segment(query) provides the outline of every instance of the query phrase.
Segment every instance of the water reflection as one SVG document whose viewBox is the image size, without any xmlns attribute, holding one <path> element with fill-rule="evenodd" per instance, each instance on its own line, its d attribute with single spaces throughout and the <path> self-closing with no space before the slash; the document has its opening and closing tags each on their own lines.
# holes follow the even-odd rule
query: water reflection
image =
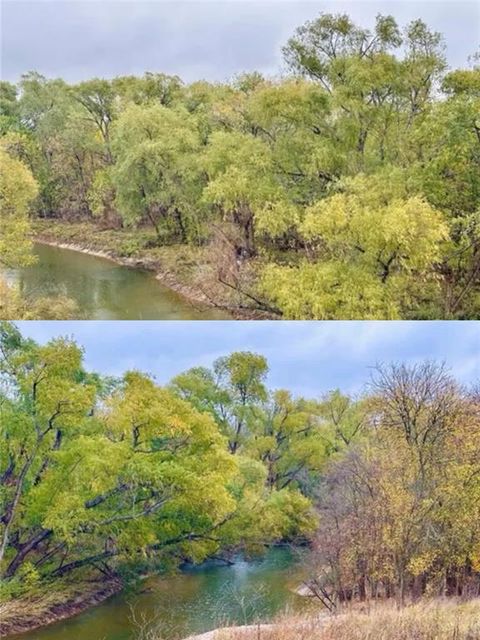
<svg viewBox="0 0 480 640">
<path fill-rule="evenodd" d="M 307 604 L 291 591 L 301 580 L 302 570 L 295 562 L 288 549 L 275 549 L 270 551 L 264 559 L 253 562 L 240 561 L 232 566 L 215 566 L 190 569 L 171 577 L 153 577 L 144 582 L 139 593 L 117 595 L 101 605 L 73 618 L 32 633 L 19 636 L 18 640 L 133 640 L 136 635 L 131 613 L 139 620 L 155 621 L 160 640 L 171 640 L 206 631 L 226 623 L 242 623 L 268 619 L 277 612 L 286 608 L 297 609 Z"/>
</svg>

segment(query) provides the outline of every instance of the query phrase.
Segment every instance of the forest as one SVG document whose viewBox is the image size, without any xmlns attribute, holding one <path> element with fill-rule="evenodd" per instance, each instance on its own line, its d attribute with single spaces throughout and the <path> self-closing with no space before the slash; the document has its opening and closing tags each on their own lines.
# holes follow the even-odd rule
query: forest
<svg viewBox="0 0 480 640">
<path fill-rule="evenodd" d="M 399 605 L 422 596 L 478 596 L 480 588 L 480 401 L 478 389 L 461 387 L 443 365 L 433 362 L 378 365 L 361 396 L 352 397 L 336 389 L 316 399 L 297 397 L 287 390 L 267 387 L 268 362 L 261 354 L 238 351 L 217 359 L 212 366 L 191 368 L 161 387 L 147 374 L 131 370 L 116 379 L 85 370 L 83 349 L 71 338 L 56 338 L 42 345 L 24 337 L 13 323 L 2 322 L 0 337 L 0 479 L 0 556 L 2 603 L 24 597 L 37 588 L 47 591 L 69 576 L 78 582 L 94 575 L 100 580 L 117 579 L 125 583 L 144 572 L 173 572 L 187 562 L 200 563 L 212 557 L 226 561 L 239 551 L 247 556 L 263 553 L 266 548 L 287 543 L 306 552 L 311 586 L 328 609 L 344 603 L 394 599 Z"/>
<path fill-rule="evenodd" d="M 1 181 L 0 254 L 3 266 L 18 264 L 22 238 L 55 229 L 60 239 L 74 235 L 85 243 L 100 244 L 112 232 L 117 254 L 136 258 L 170 248 L 174 271 L 182 271 L 217 305 L 228 309 L 245 308 L 284 319 L 478 319 L 480 300 L 480 69 L 474 54 L 469 68 L 449 69 L 442 36 L 419 19 L 401 27 L 392 16 L 378 15 L 373 30 L 354 24 L 348 15 L 325 13 L 296 29 L 283 48 L 285 72 L 269 79 L 256 72 L 244 73 L 223 84 L 200 80 L 186 85 L 180 78 L 155 71 L 140 77 L 95 78 L 74 85 L 30 71 L 16 84 L 0 82 L 0 137 Z M 68 316 L 68 302 L 40 303 L 40 309 L 26 311 L 17 291 L 2 283 L 3 318 Z"/>
</svg>

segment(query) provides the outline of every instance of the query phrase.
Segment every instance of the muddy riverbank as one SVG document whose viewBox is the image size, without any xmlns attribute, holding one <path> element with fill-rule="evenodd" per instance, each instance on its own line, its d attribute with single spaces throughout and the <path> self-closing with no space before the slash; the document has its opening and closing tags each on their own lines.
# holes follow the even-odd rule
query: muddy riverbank
<svg viewBox="0 0 480 640">
<path fill-rule="evenodd" d="M 271 314 L 231 301 L 231 291 L 219 286 L 213 287 L 205 274 L 210 273 L 208 253 L 204 248 L 197 248 L 180 245 L 156 247 L 143 247 L 137 243 L 133 234 L 126 230 L 102 230 L 90 223 L 69 223 L 54 221 L 35 221 L 33 239 L 35 243 L 81 253 L 85 255 L 108 260 L 120 266 L 140 271 L 152 273 L 160 285 L 175 293 L 190 305 L 217 313 L 219 319 L 271 319 Z"/>
</svg>

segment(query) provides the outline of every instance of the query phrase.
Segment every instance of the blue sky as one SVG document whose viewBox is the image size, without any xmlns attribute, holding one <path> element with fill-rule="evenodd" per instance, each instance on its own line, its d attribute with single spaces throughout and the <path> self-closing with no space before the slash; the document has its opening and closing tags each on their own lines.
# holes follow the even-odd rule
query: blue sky
<svg viewBox="0 0 480 640">
<path fill-rule="evenodd" d="M 42 342 L 59 335 L 73 336 L 86 349 L 86 364 L 88 369 L 115 375 L 134 368 L 154 374 L 159 383 L 165 383 L 175 375 L 193 366 L 203 365 L 208 366 L 218 357 L 236 350 L 249 350 L 265 355 L 270 363 L 269 383 L 272 388 L 286 387 L 301 395 L 316 397 L 336 387 L 352 393 L 360 393 L 377 362 L 414 362 L 431 359 L 445 362 L 460 382 L 468 384 L 480 381 L 480 322 L 353 322 L 230 322 L 167 322 L 69 322 L 16 322 L 24 334 Z"/>
<path fill-rule="evenodd" d="M 474 54 L 480 43 L 480 2 L 474 0 L 205 0 L 1 0 L 2 12 L 1 28 L 2 44 L 1 70 L 3 79 L 16 81 L 22 73 L 34 69 L 50 77 L 63 77 L 71 82 L 96 76 L 111 77 L 116 75 L 141 74 L 147 70 L 179 75 L 187 82 L 198 79 L 225 80 L 242 71 L 258 70 L 268 75 L 278 74 L 282 67 L 281 48 L 299 25 L 318 16 L 321 11 L 349 13 L 359 25 L 371 27 L 378 13 L 394 15 L 402 26 L 418 16 L 445 35 L 448 59 L 452 66 L 465 66 L 469 55 Z"/>
</svg>

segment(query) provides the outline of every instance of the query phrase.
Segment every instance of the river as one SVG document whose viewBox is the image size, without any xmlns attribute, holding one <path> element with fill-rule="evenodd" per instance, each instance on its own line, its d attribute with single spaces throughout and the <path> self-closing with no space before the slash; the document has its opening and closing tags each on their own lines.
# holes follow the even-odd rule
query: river
<svg viewBox="0 0 480 640">
<path fill-rule="evenodd" d="M 109 260 L 80 252 L 36 243 L 33 248 L 38 261 L 33 266 L 9 270 L 5 273 L 8 283 L 18 285 L 22 294 L 33 299 L 53 295 L 65 295 L 77 302 L 80 319 L 115 320 L 198 320 L 229 319 L 227 314 L 217 310 L 190 303 L 184 298 L 161 284 L 152 272 L 121 266 Z"/>
<path fill-rule="evenodd" d="M 80 615 L 33 632 L 17 636 L 18 640 L 132 640 L 138 637 L 132 618 L 133 610 L 137 619 L 155 620 L 155 626 L 158 631 L 158 640 L 171 640 L 206 631 L 227 624 L 241 624 L 258 620 L 265 621 L 286 608 L 297 610 L 307 605 L 304 598 L 296 595 L 291 590 L 300 583 L 302 571 L 287 548 L 271 549 L 261 560 L 247 562 L 241 559 L 231 566 L 202 566 L 185 570 L 171 577 L 159 576 L 150 578 L 143 582 L 138 593 L 121 593 Z"/>
</svg>

